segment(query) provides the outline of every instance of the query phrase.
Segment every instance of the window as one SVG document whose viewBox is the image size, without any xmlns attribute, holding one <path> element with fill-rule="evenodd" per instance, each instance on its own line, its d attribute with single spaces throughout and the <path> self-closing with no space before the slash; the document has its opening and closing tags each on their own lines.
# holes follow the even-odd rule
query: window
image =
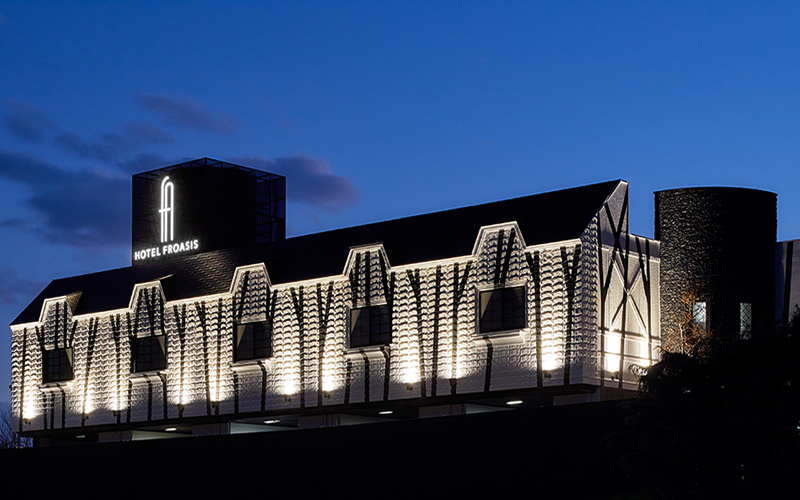
<svg viewBox="0 0 800 500">
<path fill-rule="evenodd" d="M 143 372 L 161 370 L 166 369 L 166 339 L 165 335 L 150 336 L 134 338 L 133 347 L 133 372 Z"/>
<path fill-rule="evenodd" d="M 480 305 L 479 320 L 480 332 L 484 333 L 508 330 L 517 330 L 525 327 L 526 306 L 525 293 L 525 287 L 511 287 L 480 292 Z"/>
<path fill-rule="evenodd" d="M 391 312 L 389 306 L 385 305 L 378 305 L 369 307 L 354 309 L 351 310 L 350 325 L 350 347 L 360 347 L 374 345 L 388 345 L 391 341 Z"/>
<path fill-rule="evenodd" d="M 740 329 L 739 333 L 741 339 L 748 339 L 751 337 L 752 325 L 752 303 L 740 303 Z"/>
<path fill-rule="evenodd" d="M 54 382 L 67 381 L 73 379 L 73 369 L 72 365 L 73 353 L 72 348 L 59 348 L 51 350 L 44 351 L 43 370 L 43 382 L 47 383 Z"/>
<path fill-rule="evenodd" d="M 692 320 L 697 327 L 702 330 L 705 330 L 707 326 L 707 311 L 706 302 L 694 302 L 692 309 Z"/>
<path fill-rule="evenodd" d="M 234 361 L 268 358 L 272 356 L 272 333 L 268 323 L 264 321 L 239 324 L 234 324 L 234 328 L 233 337 L 234 347 L 233 351 Z"/>
</svg>

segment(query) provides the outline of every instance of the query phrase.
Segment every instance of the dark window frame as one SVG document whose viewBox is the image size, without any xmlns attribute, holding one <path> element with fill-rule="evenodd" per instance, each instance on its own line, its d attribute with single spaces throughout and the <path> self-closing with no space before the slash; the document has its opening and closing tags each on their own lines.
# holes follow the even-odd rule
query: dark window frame
<svg viewBox="0 0 800 500">
<path fill-rule="evenodd" d="M 477 316 L 478 330 L 481 334 L 521 330 L 527 327 L 527 290 L 525 285 L 517 285 L 478 291 L 478 312 Z"/>
<path fill-rule="evenodd" d="M 165 370 L 167 367 L 167 342 L 166 335 L 150 335 L 152 336 L 134 337 L 132 344 L 132 373 L 142 373 Z M 152 348 L 157 345 L 157 349 Z"/>
<path fill-rule="evenodd" d="M 233 358 L 234 362 L 263 359 L 267 359 L 272 357 L 274 352 L 273 347 L 273 330 L 269 321 L 255 321 L 253 322 L 234 323 L 232 332 Z"/>
<path fill-rule="evenodd" d="M 73 350 L 70 346 L 69 348 L 62 348 L 50 349 L 43 351 L 42 374 L 43 383 L 52 383 L 69 381 L 74 379 L 73 358 Z"/>
<path fill-rule="evenodd" d="M 391 308 L 385 304 L 380 304 L 350 309 L 349 324 L 349 334 L 348 339 L 350 348 L 360 348 L 374 346 L 383 346 L 391 344 L 392 340 L 392 329 L 393 325 Z"/>
</svg>

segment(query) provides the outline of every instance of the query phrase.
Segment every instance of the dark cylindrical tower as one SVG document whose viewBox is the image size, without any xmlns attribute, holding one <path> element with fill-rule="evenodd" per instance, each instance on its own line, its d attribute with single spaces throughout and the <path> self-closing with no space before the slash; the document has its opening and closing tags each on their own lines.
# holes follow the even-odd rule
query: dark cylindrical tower
<svg viewBox="0 0 800 500">
<path fill-rule="evenodd" d="M 722 341 L 742 337 L 771 328 L 774 320 L 774 262 L 777 222 L 777 196 L 773 193 L 752 189 L 721 187 L 698 187 L 655 192 L 655 238 L 661 241 L 661 317 L 662 335 L 667 336 L 678 327 L 677 323 L 689 313 L 698 321 L 703 321 L 714 339 Z"/>
</svg>

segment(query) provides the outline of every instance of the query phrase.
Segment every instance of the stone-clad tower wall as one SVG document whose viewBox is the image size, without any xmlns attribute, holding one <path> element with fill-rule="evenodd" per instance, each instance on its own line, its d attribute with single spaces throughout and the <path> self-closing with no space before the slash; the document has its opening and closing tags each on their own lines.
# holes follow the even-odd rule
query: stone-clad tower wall
<svg viewBox="0 0 800 500">
<path fill-rule="evenodd" d="M 692 294 L 695 301 L 705 301 L 707 306 L 707 324 L 714 338 L 721 340 L 734 338 L 740 335 L 742 310 L 752 304 L 752 328 L 755 332 L 771 326 L 774 316 L 774 254 L 777 227 L 776 194 L 752 189 L 721 187 L 698 187 L 655 192 L 655 238 L 661 241 L 661 314 L 662 330 L 665 334 L 676 327 L 676 318 L 683 308 L 692 307 L 686 299 Z"/>
</svg>

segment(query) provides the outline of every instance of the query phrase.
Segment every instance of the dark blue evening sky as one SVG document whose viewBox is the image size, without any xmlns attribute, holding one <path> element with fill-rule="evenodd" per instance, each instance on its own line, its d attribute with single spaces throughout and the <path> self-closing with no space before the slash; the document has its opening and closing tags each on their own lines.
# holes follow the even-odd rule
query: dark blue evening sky
<svg viewBox="0 0 800 500">
<path fill-rule="evenodd" d="M 212 2 L 136 2 L 125 6 L 102 2 L 45 2 L 5 0 L 0 5 L 0 321 L 7 326 L 50 279 L 130 265 L 130 174 L 204 155 L 282 173 L 289 179 L 288 228 L 295 235 L 619 178 L 630 182 L 632 232 L 653 236 L 653 190 L 699 185 L 749 186 L 779 193 L 779 239 L 800 238 L 800 3 L 796 2 Z M 0 401 L 10 400 L 10 333 L 0 345 Z"/>
</svg>

